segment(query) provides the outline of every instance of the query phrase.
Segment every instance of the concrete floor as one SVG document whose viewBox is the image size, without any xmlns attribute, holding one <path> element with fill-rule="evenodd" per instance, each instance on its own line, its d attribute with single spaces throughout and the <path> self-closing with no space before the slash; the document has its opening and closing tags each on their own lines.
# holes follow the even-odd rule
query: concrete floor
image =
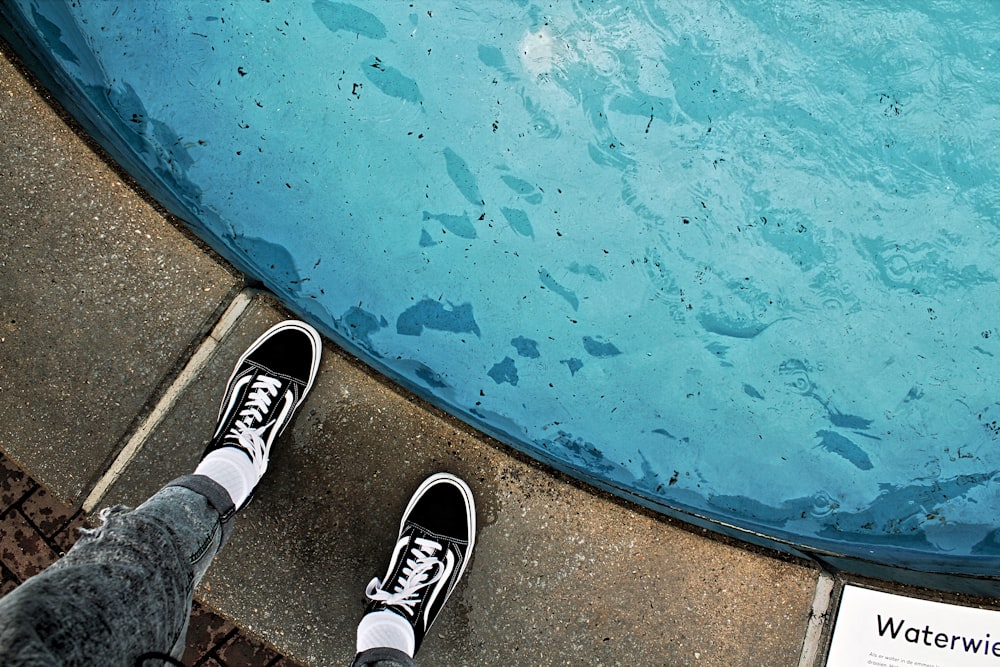
<svg viewBox="0 0 1000 667">
<path fill-rule="evenodd" d="M 354 632 L 368 579 L 382 575 L 401 509 L 417 484 L 430 472 L 447 469 L 467 478 L 477 497 L 480 532 L 471 567 L 417 656 L 426 664 L 812 666 L 823 626 L 811 614 L 815 597 L 821 610 L 829 599 L 830 580 L 805 562 L 783 559 L 691 530 L 561 476 L 424 404 L 328 343 L 316 386 L 294 425 L 280 441 L 256 499 L 238 518 L 234 538 L 199 588 L 197 597 L 290 655 L 311 664 L 347 664 L 353 655 Z M 270 296 L 245 289 L 242 278 L 130 187 L 67 126 L 8 60 L 0 58 L 0 406 L 0 448 L 60 497 L 87 510 L 113 503 L 136 504 L 166 481 L 193 468 L 214 425 L 223 386 L 238 355 L 268 325 L 289 315 Z"/>
</svg>

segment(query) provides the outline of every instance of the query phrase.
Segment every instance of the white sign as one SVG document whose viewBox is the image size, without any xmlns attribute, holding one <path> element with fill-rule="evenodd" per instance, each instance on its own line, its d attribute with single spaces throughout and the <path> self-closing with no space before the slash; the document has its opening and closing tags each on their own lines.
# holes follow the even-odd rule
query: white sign
<svg viewBox="0 0 1000 667">
<path fill-rule="evenodd" d="M 831 643 L 826 667 L 1000 667 L 1000 612 L 952 605 L 890 594 L 853 586 L 845 586 Z"/>
</svg>

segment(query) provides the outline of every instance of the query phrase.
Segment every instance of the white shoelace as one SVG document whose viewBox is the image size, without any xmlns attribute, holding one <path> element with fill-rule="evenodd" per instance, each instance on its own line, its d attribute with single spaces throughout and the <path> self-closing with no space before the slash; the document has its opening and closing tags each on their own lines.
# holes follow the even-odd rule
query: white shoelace
<svg viewBox="0 0 1000 667">
<path fill-rule="evenodd" d="M 246 406 L 240 413 L 240 419 L 236 420 L 228 435 L 236 438 L 241 446 L 251 455 L 251 460 L 258 473 L 262 475 L 267 464 L 266 445 L 261 435 L 274 424 L 273 420 L 256 427 L 254 424 L 263 420 L 272 402 L 272 398 L 276 396 L 281 384 L 280 380 L 261 375 L 253 384 L 247 398 Z"/>
<path fill-rule="evenodd" d="M 437 542 L 423 538 L 416 538 L 414 547 L 410 550 L 410 554 L 393 591 L 387 591 L 382 588 L 382 583 L 377 577 L 371 580 L 366 590 L 367 597 L 374 601 L 379 601 L 391 606 L 402 607 L 408 615 L 413 615 L 415 605 L 421 602 L 417 594 L 420 590 L 437 582 L 442 575 L 441 560 L 434 555 L 442 550 L 442 546 Z M 435 570 L 431 576 L 430 570 Z"/>
</svg>

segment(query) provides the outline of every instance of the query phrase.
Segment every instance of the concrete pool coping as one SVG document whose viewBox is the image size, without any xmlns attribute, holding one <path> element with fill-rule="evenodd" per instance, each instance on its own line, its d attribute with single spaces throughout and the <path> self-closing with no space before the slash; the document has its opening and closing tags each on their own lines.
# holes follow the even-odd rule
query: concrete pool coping
<svg viewBox="0 0 1000 667">
<path fill-rule="evenodd" d="M 410 492 L 426 474 L 443 468 L 468 478 L 477 496 L 482 529 L 472 566 L 420 654 L 427 663 L 801 665 L 821 664 L 831 625 L 828 621 L 844 579 L 823 573 L 813 565 L 682 525 L 574 481 L 491 440 L 395 386 L 328 342 L 316 388 L 279 449 L 258 498 L 238 520 L 236 534 L 198 591 L 198 598 L 289 655 L 310 664 L 348 663 L 366 582 L 383 567 L 397 515 Z M 6 57 L 0 63 L 0 217 L 5 242 L 0 250 L 0 393 L 7 408 L 0 415 L 0 448 L 70 506 L 90 510 L 111 503 L 135 504 L 195 463 L 212 426 L 221 389 L 238 354 L 266 325 L 288 315 L 268 294 L 248 288 L 241 276 L 145 198 L 63 120 Z M 998 601 L 872 584 L 918 596 L 996 608 Z"/>
</svg>

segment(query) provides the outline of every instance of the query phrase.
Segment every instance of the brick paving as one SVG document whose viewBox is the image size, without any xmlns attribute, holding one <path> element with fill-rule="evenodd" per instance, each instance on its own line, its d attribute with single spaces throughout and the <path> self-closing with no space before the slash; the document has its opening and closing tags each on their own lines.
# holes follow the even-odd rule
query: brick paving
<svg viewBox="0 0 1000 667">
<path fill-rule="evenodd" d="M 0 451 L 0 597 L 15 589 L 19 584 L 42 570 L 56 560 L 72 546 L 80 528 L 91 525 L 83 511 L 74 512 L 33 479 L 4 453 Z M 265 642 L 242 630 L 229 620 L 196 601 L 192 613 L 183 663 L 191 667 L 300 667 L 301 663 L 284 656 Z"/>
</svg>

